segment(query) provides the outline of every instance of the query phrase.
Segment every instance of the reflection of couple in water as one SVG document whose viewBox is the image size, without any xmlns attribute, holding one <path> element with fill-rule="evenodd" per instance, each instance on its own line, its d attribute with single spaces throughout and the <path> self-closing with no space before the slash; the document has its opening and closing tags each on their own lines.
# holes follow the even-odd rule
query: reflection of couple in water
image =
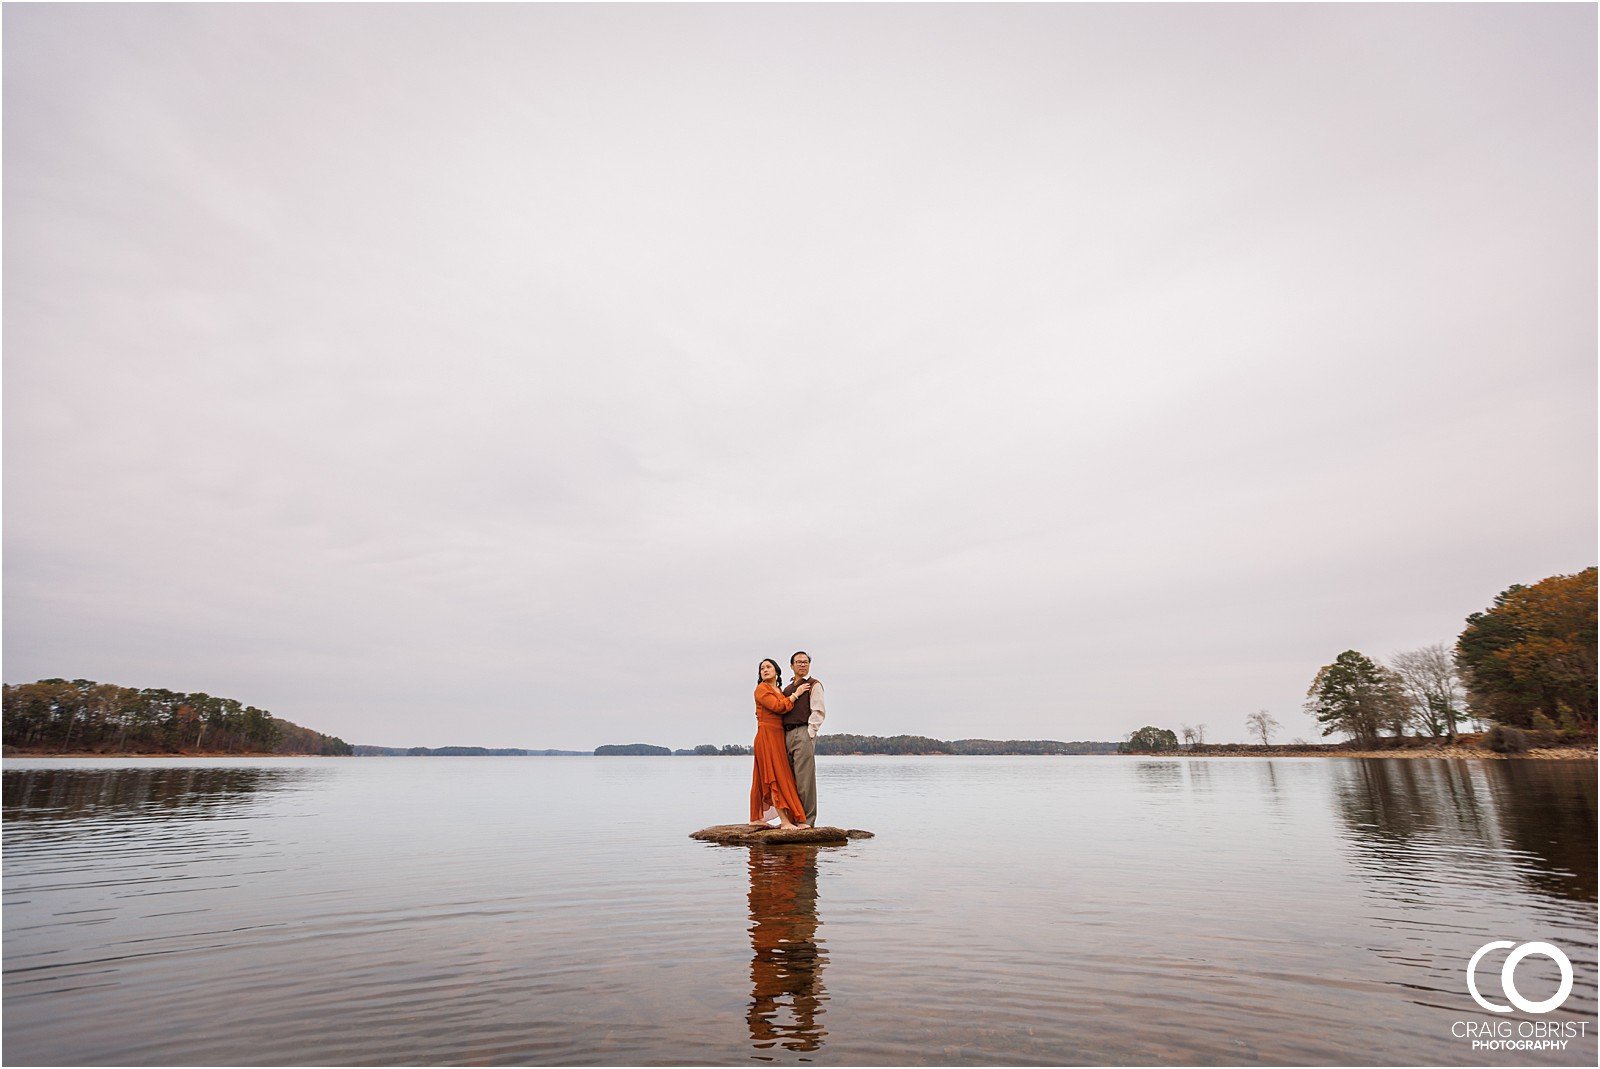
<svg viewBox="0 0 1600 1069">
<path fill-rule="evenodd" d="M 813 1051 L 820 1049 L 826 1033 L 820 1022 L 827 996 L 820 975 L 828 957 L 818 937 L 817 845 L 799 844 L 773 847 L 753 846 L 749 848 L 749 897 L 752 992 L 746 1016 L 752 1045 L 761 1050 L 780 1045 L 788 1050 Z"/>
<path fill-rule="evenodd" d="M 767 827 L 775 815 L 784 830 L 815 826 L 817 806 L 814 753 L 815 738 L 826 715 L 821 682 L 810 676 L 810 657 L 803 650 L 790 657 L 795 678 L 785 687 L 777 661 L 764 658 L 758 666 L 758 683 L 754 694 L 758 727 L 753 746 L 754 769 L 750 803 L 750 823 Z"/>
</svg>

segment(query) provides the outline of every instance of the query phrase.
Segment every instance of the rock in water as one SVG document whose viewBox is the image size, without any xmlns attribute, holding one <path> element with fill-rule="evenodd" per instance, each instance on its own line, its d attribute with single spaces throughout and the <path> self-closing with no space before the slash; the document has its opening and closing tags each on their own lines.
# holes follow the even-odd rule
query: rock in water
<svg viewBox="0 0 1600 1069">
<path fill-rule="evenodd" d="M 778 828 L 763 828 L 743 823 L 708 827 L 691 834 L 692 839 L 726 844 L 745 845 L 828 843 L 843 843 L 850 839 L 871 838 L 873 833 L 857 829 L 843 829 L 835 827 L 821 827 L 789 830 Z"/>
</svg>

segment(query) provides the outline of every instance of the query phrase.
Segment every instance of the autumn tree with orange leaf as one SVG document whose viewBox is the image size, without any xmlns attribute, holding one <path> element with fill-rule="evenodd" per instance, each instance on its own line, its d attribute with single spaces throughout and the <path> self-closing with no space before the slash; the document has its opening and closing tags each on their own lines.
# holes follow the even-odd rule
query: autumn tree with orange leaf
<svg viewBox="0 0 1600 1069">
<path fill-rule="evenodd" d="M 1455 648 L 1474 715 L 1519 728 L 1562 728 L 1584 732 L 1595 730 L 1597 697 L 1597 568 L 1591 567 L 1577 574 L 1552 576 L 1531 586 L 1514 585 L 1497 596 L 1491 609 L 1470 616 Z"/>
</svg>

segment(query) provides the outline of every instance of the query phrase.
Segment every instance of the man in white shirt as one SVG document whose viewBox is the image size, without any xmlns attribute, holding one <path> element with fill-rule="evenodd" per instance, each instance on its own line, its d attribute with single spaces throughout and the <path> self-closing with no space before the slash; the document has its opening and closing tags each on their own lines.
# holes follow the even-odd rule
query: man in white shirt
<svg viewBox="0 0 1600 1069">
<path fill-rule="evenodd" d="M 806 823 L 816 828 L 817 800 L 815 773 L 815 739 L 826 716 L 824 691 L 822 683 L 810 675 L 811 661 L 808 653 L 800 650 L 791 656 L 792 681 L 784 688 L 785 695 L 793 698 L 796 689 L 809 681 L 811 688 L 795 700 L 793 708 L 783 718 L 787 751 L 794 774 L 799 797 L 806 810 Z"/>
</svg>

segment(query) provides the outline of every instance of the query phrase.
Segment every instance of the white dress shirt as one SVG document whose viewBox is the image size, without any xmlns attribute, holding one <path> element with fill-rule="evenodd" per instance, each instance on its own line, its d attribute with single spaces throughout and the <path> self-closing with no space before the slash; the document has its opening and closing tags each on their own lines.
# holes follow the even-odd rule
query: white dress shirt
<svg viewBox="0 0 1600 1069">
<path fill-rule="evenodd" d="M 827 714 L 826 713 L 823 686 L 820 682 L 812 679 L 809 676 L 799 681 L 801 683 L 810 682 L 812 686 L 809 692 L 810 702 L 810 714 L 808 720 L 808 728 L 810 736 L 815 739 Z"/>
</svg>

